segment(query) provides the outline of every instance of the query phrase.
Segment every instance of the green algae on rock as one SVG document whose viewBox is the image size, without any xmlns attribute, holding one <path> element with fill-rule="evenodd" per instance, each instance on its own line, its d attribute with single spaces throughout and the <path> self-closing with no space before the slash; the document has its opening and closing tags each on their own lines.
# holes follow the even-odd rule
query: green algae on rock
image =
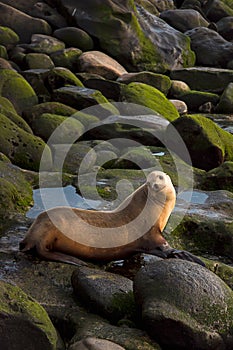
<svg viewBox="0 0 233 350">
<path fill-rule="evenodd" d="M 71 117 L 67 117 L 59 115 L 47 113 L 44 113 L 34 120 L 31 125 L 35 135 L 41 137 L 46 143 L 52 134 L 53 134 L 52 139 L 52 144 L 57 143 L 61 144 L 66 142 L 67 144 L 72 143 L 82 135 L 84 131 L 84 127 L 80 121 L 75 118 Z M 56 129 L 56 134 L 53 133 Z"/>
<path fill-rule="evenodd" d="M 51 168 L 52 161 L 50 148 L 45 144 L 43 140 L 27 132 L 19 127 L 5 116 L 2 114 L 0 114 L 0 122 L 2 130 L 0 134 L 0 151 L 9 157 L 9 158 L 14 164 L 26 169 L 38 171 L 39 170 L 41 157 L 43 152 L 47 155 L 45 156 L 46 160 L 45 165 L 47 170 Z"/>
<path fill-rule="evenodd" d="M 172 121 L 179 117 L 179 114 L 174 106 L 165 96 L 162 92 L 155 88 L 146 84 L 140 83 L 131 83 L 128 85 L 122 85 L 121 92 L 121 101 L 131 103 L 140 104 L 151 109 L 160 114 L 165 118 L 170 121 Z"/>
<path fill-rule="evenodd" d="M 185 143 L 188 150 L 194 167 L 206 170 L 210 170 L 217 167 L 225 161 L 229 161 L 233 160 L 233 135 L 221 129 L 218 125 L 208 118 L 198 114 L 196 115 L 189 115 L 180 117 L 172 122 L 172 126 L 168 125 L 166 133 L 166 137 L 172 149 L 182 158 L 183 154 L 177 150 L 176 144 L 173 144 L 172 137 L 173 139 L 174 126 L 177 130 Z"/>
<path fill-rule="evenodd" d="M 27 81 L 18 73 L 12 70 L 8 69 L 0 70 L 0 95 L 4 97 L 9 99 L 14 106 L 17 113 L 21 114 L 23 110 L 34 105 L 38 103 L 38 99 L 33 89 Z"/>
<path fill-rule="evenodd" d="M 209 171 L 200 178 L 200 188 L 206 190 L 219 190 L 217 189 L 227 190 L 233 192 L 233 161 L 227 161 L 223 163 L 220 166 Z"/>
<path fill-rule="evenodd" d="M 5 349 L 12 348 L 13 344 L 17 344 L 18 348 L 23 349 L 23 348 L 27 349 L 32 348 L 36 350 L 44 349 L 45 350 L 56 350 L 58 337 L 57 338 L 57 333 L 48 315 L 42 306 L 30 297 L 28 296 L 18 287 L 0 280 L 0 283 L 0 330 L 1 346 Z"/>
<path fill-rule="evenodd" d="M 8 27 L 2 26 L 0 26 L 0 44 L 6 47 L 13 45 L 16 45 L 19 41 L 19 37 L 15 32 L 15 31 Z"/>
<path fill-rule="evenodd" d="M 77 112 L 77 110 L 67 105 L 57 102 L 52 101 L 50 102 L 46 102 L 38 104 L 24 110 L 23 115 L 24 119 L 30 124 L 37 118 L 41 115 L 45 113 L 55 114 L 65 116 L 70 116 L 76 112 Z"/>
</svg>

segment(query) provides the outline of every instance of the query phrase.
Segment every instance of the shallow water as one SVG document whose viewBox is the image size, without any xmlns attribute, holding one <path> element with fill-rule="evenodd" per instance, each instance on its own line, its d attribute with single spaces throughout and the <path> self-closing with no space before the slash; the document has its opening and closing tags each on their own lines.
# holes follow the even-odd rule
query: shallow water
<svg viewBox="0 0 233 350">
<path fill-rule="evenodd" d="M 65 187 L 45 188 L 37 189 L 33 191 L 33 196 L 34 204 L 32 208 L 27 212 L 26 217 L 31 218 L 35 218 L 42 212 L 48 209 L 58 206 L 68 206 L 77 208 L 88 209 L 97 209 L 101 202 L 97 200 L 89 200 L 87 201 L 77 193 L 74 186 L 69 185 Z"/>
</svg>

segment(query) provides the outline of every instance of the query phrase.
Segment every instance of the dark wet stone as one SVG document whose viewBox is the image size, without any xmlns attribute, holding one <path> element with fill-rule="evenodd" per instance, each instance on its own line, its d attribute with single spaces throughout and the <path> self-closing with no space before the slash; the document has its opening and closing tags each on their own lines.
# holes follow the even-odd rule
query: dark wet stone
<svg viewBox="0 0 233 350">
<path fill-rule="evenodd" d="M 140 270 L 137 274 L 134 281 L 134 289 L 136 301 L 141 309 L 143 322 L 147 331 L 163 348 L 168 349 L 174 348 L 183 349 L 195 349 L 210 350 L 214 348 L 221 349 L 230 349 L 233 345 L 232 327 L 233 301 L 233 292 L 222 280 L 213 273 L 199 265 L 191 262 L 171 259 L 149 264 Z"/>
</svg>

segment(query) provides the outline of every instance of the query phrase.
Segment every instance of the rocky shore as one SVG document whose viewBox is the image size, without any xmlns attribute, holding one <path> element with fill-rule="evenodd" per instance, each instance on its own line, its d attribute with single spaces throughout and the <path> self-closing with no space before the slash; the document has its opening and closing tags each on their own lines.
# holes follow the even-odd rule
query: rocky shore
<svg viewBox="0 0 233 350">
<path fill-rule="evenodd" d="M 233 6 L 230 0 L 203 1 L 189 0 L 180 1 L 134 0 L 50 0 L 38 2 L 34 0 L 0 1 L 0 286 L 0 341 L 2 350 L 14 349 L 103 350 L 204 349 L 233 349 L 233 269 L 232 264 L 233 246 Z M 48 262 L 19 252 L 18 245 L 33 220 L 26 214 L 33 205 L 33 189 L 73 186 L 80 195 L 105 208 L 114 207 L 131 192 L 145 181 L 145 175 L 154 169 L 162 170 L 169 174 L 177 191 L 177 202 L 164 233 L 170 245 L 177 249 L 186 249 L 205 261 L 207 268 L 179 259 L 163 259 L 147 254 L 138 254 L 128 260 L 102 264 L 89 263 L 84 267 Z"/>
</svg>

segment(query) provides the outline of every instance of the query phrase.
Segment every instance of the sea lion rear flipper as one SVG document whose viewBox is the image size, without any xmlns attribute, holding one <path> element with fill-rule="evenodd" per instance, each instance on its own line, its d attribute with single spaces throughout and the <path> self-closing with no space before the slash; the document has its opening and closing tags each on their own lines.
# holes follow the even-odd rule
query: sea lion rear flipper
<svg viewBox="0 0 233 350">
<path fill-rule="evenodd" d="M 37 252 L 39 256 L 47 260 L 56 261 L 57 261 L 74 265 L 79 266 L 87 266 L 87 263 L 75 257 L 59 252 L 55 251 L 51 251 L 45 248 L 46 249 L 44 249 L 39 246 L 37 246 Z"/>
</svg>

